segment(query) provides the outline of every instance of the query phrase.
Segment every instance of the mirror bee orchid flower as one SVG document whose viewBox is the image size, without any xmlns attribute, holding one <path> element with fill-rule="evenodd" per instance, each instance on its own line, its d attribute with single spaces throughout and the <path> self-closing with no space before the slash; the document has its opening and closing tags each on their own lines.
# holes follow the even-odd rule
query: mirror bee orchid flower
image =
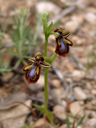
<svg viewBox="0 0 96 128">
<path fill-rule="evenodd" d="M 25 72 L 25 77 L 28 83 L 36 83 L 38 80 L 40 76 L 41 68 L 41 67 L 45 68 L 49 68 L 50 66 L 50 64 L 44 61 L 44 58 L 40 52 L 38 52 L 35 56 L 35 58 L 30 58 L 29 61 L 32 62 L 27 65 L 23 67 L 23 71 Z"/>
<path fill-rule="evenodd" d="M 56 48 L 55 52 L 59 55 L 65 57 L 69 52 L 69 46 L 72 46 L 74 44 L 67 38 L 70 34 L 70 32 L 69 31 L 65 32 L 64 33 L 64 28 L 62 27 L 60 27 L 54 31 L 57 35 L 58 34 L 56 38 Z"/>
</svg>

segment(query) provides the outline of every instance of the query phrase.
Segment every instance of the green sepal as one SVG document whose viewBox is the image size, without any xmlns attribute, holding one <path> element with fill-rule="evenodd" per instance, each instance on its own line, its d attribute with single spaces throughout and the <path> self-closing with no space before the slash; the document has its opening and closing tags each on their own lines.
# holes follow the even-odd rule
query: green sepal
<svg viewBox="0 0 96 128">
<path fill-rule="evenodd" d="M 65 45 L 66 44 L 70 44 L 71 46 L 72 42 L 68 40 L 67 40 L 64 38 Z"/>
</svg>

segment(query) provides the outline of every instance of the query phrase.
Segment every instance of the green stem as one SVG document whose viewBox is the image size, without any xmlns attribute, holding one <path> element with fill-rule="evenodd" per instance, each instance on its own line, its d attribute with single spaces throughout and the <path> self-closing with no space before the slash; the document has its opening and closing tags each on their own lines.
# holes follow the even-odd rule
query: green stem
<svg viewBox="0 0 96 128">
<path fill-rule="evenodd" d="M 45 96 L 45 111 L 47 111 L 48 103 L 48 72 L 50 70 L 46 68 L 44 73 L 45 79 L 44 94 Z"/>
<path fill-rule="evenodd" d="M 48 73 L 49 69 L 45 68 L 44 75 L 44 80 L 45 84 L 44 88 L 45 102 L 45 106 L 44 104 L 45 108 L 45 111 L 47 111 L 48 105 Z M 47 57 L 47 46 L 48 42 L 48 38 L 45 34 L 45 40 L 44 53 L 44 57 Z"/>
</svg>

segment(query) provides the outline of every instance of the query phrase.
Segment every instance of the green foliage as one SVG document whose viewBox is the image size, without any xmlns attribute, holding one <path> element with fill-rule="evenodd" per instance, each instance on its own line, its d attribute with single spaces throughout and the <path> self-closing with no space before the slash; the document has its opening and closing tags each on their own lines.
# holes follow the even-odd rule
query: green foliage
<svg viewBox="0 0 96 128">
<path fill-rule="evenodd" d="M 53 118 L 54 120 L 52 113 L 46 110 L 45 108 L 38 105 L 33 105 L 38 109 L 44 114 L 47 116 L 51 123 L 53 123 Z"/>
<path fill-rule="evenodd" d="M 74 116 L 73 115 L 73 119 L 72 128 L 76 128 L 81 124 L 82 124 L 83 121 L 86 115 L 84 114 L 77 124 L 76 126 L 76 119 L 79 112 Z M 70 124 L 68 114 L 67 117 L 67 128 L 70 128 Z"/>
<path fill-rule="evenodd" d="M 0 31 L 0 42 L 4 37 L 4 33 Z"/>
<path fill-rule="evenodd" d="M 58 125 L 53 128 L 59 128 L 59 123 Z"/>
<path fill-rule="evenodd" d="M 49 35 L 54 34 L 54 31 L 51 30 L 53 26 L 53 22 L 51 22 L 48 26 L 49 17 L 49 13 L 47 12 L 43 14 L 42 22 L 43 24 L 43 28 L 45 36 L 45 38 L 48 38 Z"/>
<path fill-rule="evenodd" d="M 68 114 L 67 117 L 67 128 L 70 128 L 70 124 Z"/>
<path fill-rule="evenodd" d="M 6 61 L 7 62 L 3 62 L 3 59 L 0 59 L 0 72 L 3 76 L 4 75 L 8 72 L 12 70 L 7 67 L 9 67 L 9 63 Z"/>
<path fill-rule="evenodd" d="M 78 123 L 77 126 L 79 126 L 83 121 L 86 115 L 82 116 L 82 117 Z"/>
<path fill-rule="evenodd" d="M 30 126 L 25 125 L 20 128 L 30 128 Z"/>
<path fill-rule="evenodd" d="M 15 28 L 13 28 L 11 33 L 10 35 L 14 43 L 14 47 L 12 51 L 11 49 L 8 53 L 9 53 L 18 58 L 18 59 L 17 63 L 15 67 L 16 69 L 21 62 L 23 62 L 21 63 L 26 64 L 26 60 L 25 62 L 24 58 L 27 58 L 28 52 L 29 54 L 32 48 L 31 45 L 32 47 L 32 36 L 30 32 L 30 22 L 27 26 L 26 23 L 25 25 L 28 13 L 28 11 L 26 11 L 22 10 L 21 16 L 17 13 L 16 12 L 17 16 L 18 17 L 14 17 L 14 20 Z"/>
</svg>

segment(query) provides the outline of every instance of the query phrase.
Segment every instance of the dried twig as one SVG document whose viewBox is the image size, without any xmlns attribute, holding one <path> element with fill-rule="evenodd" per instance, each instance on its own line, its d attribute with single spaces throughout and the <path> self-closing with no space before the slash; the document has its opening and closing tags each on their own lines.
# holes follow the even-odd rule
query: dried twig
<svg viewBox="0 0 96 128">
<path fill-rule="evenodd" d="M 31 112 L 29 111 L 26 112 L 16 116 L 6 117 L 2 119 L 0 119 L 0 121 L 11 119 L 15 119 L 21 117 L 25 115 L 27 115 Z"/>
<path fill-rule="evenodd" d="M 62 73 L 52 64 L 52 67 L 54 71 L 60 80 L 63 84 L 66 89 L 68 86 L 67 82 L 66 82 Z"/>
<path fill-rule="evenodd" d="M 18 103 L 23 105 L 27 107 L 32 113 L 36 118 L 37 115 L 33 109 L 29 106 L 24 103 L 25 102 L 17 101 L 13 101 L 8 104 Z"/>
<path fill-rule="evenodd" d="M 68 74 L 69 75 L 64 75 L 64 77 L 68 78 L 66 77 L 70 78 L 74 78 L 73 77 L 82 79 L 90 81 L 96 81 L 96 78 L 94 78 L 90 76 L 79 76 Z"/>
<path fill-rule="evenodd" d="M 72 55 L 72 52 L 69 57 L 70 57 L 73 62 L 75 62 L 75 66 L 80 69 L 85 70 L 85 68 L 81 63 L 79 59 L 76 54 Z"/>
<path fill-rule="evenodd" d="M 67 15 L 67 14 L 72 13 L 72 10 L 73 12 L 76 8 L 76 6 L 71 6 L 73 7 L 70 7 L 66 9 L 65 9 L 60 13 L 62 14 L 60 14 L 49 22 L 49 25 L 53 20 L 53 24 L 55 24 L 58 20 L 63 19 L 61 18 Z"/>
<path fill-rule="evenodd" d="M 72 95 L 73 89 L 74 87 L 79 86 L 90 91 L 91 89 L 85 86 L 84 84 L 80 83 L 76 82 L 78 83 L 74 83 L 70 84 L 71 85 L 67 88 L 66 92 L 62 95 L 62 98 L 65 98 L 66 94 L 69 94 L 67 99 L 71 101 L 75 100 L 74 99 L 74 96 Z"/>
</svg>

